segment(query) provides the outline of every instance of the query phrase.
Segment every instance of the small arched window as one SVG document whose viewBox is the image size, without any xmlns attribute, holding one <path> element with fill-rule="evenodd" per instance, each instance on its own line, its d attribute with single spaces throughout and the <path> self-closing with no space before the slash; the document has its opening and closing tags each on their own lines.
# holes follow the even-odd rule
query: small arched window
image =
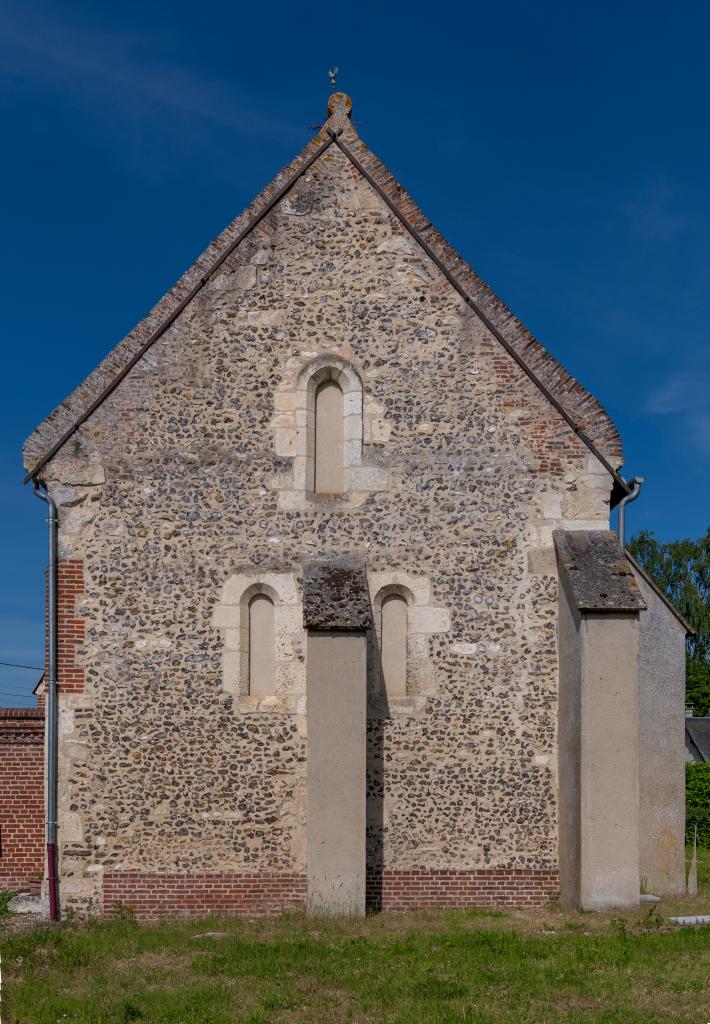
<svg viewBox="0 0 710 1024">
<path fill-rule="evenodd" d="M 406 696 L 407 691 L 406 682 L 408 614 L 407 600 L 399 594 L 391 594 L 384 597 L 381 603 L 381 630 L 380 634 L 382 673 L 385 693 L 388 698 Z"/>
<path fill-rule="evenodd" d="M 248 610 L 249 614 L 248 631 L 249 655 L 249 695 L 259 697 L 273 695 L 275 691 L 274 638 L 274 606 L 272 600 L 264 594 L 256 594 L 249 602 Z"/>
<path fill-rule="evenodd" d="M 343 393 L 338 383 L 333 380 L 327 380 L 318 386 L 315 396 L 314 493 L 329 494 L 340 494 L 344 491 L 343 480 L 344 403 Z"/>
</svg>

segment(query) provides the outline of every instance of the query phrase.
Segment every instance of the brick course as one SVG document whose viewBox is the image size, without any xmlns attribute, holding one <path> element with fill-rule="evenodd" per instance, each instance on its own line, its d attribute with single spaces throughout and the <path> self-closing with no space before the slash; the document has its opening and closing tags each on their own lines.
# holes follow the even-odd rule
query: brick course
<svg viewBox="0 0 710 1024">
<path fill-rule="evenodd" d="M 207 914 L 266 915 L 304 908 L 306 896 L 306 875 L 297 873 L 247 874 L 228 872 L 217 874 L 164 874 L 127 871 L 105 874 L 103 884 L 104 913 L 113 914 L 117 901 L 131 908 L 140 918 L 151 918 L 167 915 L 196 916 Z"/>
<path fill-rule="evenodd" d="M 44 766 L 44 712 L 40 709 L 0 708 L 0 890 L 31 890 L 36 888 L 44 868 L 44 803 L 43 788 Z"/>
<path fill-rule="evenodd" d="M 115 904 L 120 903 L 131 908 L 142 919 L 169 915 L 196 916 L 203 914 L 266 915 L 305 909 L 306 876 L 298 873 L 256 874 L 227 873 L 213 874 L 164 874 L 127 871 L 109 873 L 104 876 L 103 889 L 104 912 L 109 915 L 115 912 Z M 559 873 L 554 870 L 497 869 L 467 871 L 414 869 L 407 871 L 383 871 L 372 869 L 367 874 L 367 906 L 370 911 L 404 911 L 482 906 L 533 907 L 559 898 Z"/>
<path fill-rule="evenodd" d="M 398 911 L 433 908 L 459 908 L 469 906 L 509 906 L 513 907 L 538 906 L 559 898 L 559 872 L 555 870 L 503 869 L 465 871 L 445 870 L 369 870 L 367 878 L 367 907 L 373 911 Z"/>
</svg>

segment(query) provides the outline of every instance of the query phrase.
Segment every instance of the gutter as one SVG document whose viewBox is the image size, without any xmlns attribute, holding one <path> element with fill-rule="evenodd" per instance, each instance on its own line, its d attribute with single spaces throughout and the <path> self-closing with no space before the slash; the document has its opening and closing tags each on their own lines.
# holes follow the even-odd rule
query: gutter
<svg viewBox="0 0 710 1024">
<path fill-rule="evenodd" d="M 628 482 L 624 481 L 628 491 L 618 504 L 618 525 L 617 532 L 622 551 L 626 550 L 625 539 L 626 526 L 625 515 L 626 505 L 635 500 L 639 496 L 642 484 L 645 482 L 645 478 L 640 476 L 634 476 Z"/>
<path fill-rule="evenodd" d="M 46 485 L 33 479 L 33 493 L 48 505 L 48 582 L 47 615 L 48 653 L 46 689 L 47 693 L 46 714 L 47 756 L 46 783 L 46 802 L 47 812 L 46 835 L 47 874 L 49 894 L 49 916 L 51 921 L 58 921 L 59 915 L 57 869 L 57 734 L 58 730 L 57 697 L 57 506 L 49 494 Z"/>
</svg>

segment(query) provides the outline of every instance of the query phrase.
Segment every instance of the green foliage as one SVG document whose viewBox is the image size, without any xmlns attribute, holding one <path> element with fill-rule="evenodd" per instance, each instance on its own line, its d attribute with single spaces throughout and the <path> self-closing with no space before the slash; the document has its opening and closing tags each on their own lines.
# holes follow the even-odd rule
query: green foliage
<svg viewBox="0 0 710 1024">
<path fill-rule="evenodd" d="M 117 900 L 113 902 L 112 911 L 114 918 L 125 921 L 135 921 L 135 913 L 132 907 L 126 904 L 121 900 Z"/>
<path fill-rule="evenodd" d="M 693 705 L 695 715 L 710 714 L 710 527 L 705 535 L 695 540 L 688 539 L 666 543 L 659 542 L 651 531 L 642 531 L 629 542 L 629 550 L 636 560 L 667 596 L 681 615 L 695 631 L 695 635 L 688 638 L 688 656 L 686 694 L 687 702 Z"/>
<path fill-rule="evenodd" d="M 688 705 L 692 705 L 695 716 L 705 716 L 710 715 L 710 661 L 698 662 L 687 654 L 686 661 L 686 701 Z"/>
<path fill-rule="evenodd" d="M 710 848 L 710 763 L 687 763 L 686 768 L 686 841 L 692 844 L 696 825 L 698 829 L 698 845 Z"/>
<path fill-rule="evenodd" d="M 10 902 L 17 893 L 10 891 L 0 891 L 0 917 L 9 913 L 8 907 Z"/>
</svg>

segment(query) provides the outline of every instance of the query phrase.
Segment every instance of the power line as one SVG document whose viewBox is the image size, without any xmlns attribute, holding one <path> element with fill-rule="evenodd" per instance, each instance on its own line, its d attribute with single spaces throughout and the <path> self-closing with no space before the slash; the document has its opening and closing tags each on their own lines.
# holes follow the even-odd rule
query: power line
<svg viewBox="0 0 710 1024">
<path fill-rule="evenodd" d="M 22 664 L 8 663 L 0 660 L 0 666 L 7 667 L 37 671 L 44 671 L 41 667 Z"/>
</svg>

